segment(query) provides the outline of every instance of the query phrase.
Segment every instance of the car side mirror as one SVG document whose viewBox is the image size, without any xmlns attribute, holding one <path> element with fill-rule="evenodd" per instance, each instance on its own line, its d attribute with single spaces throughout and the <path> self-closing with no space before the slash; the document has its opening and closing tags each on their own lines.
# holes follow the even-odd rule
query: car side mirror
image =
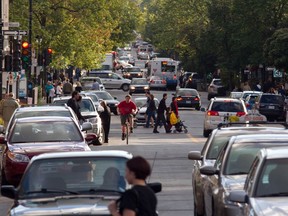
<svg viewBox="0 0 288 216">
<path fill-rule="evenodd" d="M 84 122 L 81 126 L 81 131 L 85 131 L 92 130 L 93 126 L 91 122 Z"/>
<path fill-rule="evenodd" d="M 202 160 L 203 156 L 202 156 L 200 151 L 190 151 L 188 154 L 188 159 L 193 160 Z"/>
<path fill-rule="evenodd" d="M 15 199 L 17 195 L 16 196 L 17 192 L 16 188 L 12 185 L 4 185 L 2 186 L 1 187 L 1 195 L 8 198 L 13 199 Z"/>
<path fill-rule="evenodd" d="M 218 170 L 213 166 L 204 166 L 200 168 L 200 173 L 205 175 L 209 175 L 208 176 L 217 174 L 217 175 L 219 174 L 219 170 Z"/>
</svg>

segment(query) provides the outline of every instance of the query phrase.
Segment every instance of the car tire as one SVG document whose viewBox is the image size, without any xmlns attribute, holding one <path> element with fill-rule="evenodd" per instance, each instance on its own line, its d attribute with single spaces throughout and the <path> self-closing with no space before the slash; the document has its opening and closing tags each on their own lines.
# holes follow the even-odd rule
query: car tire
<svg viewBox="0 0 288 216">
<path fill-rule="evenodd" d="M 122 88 L 123 91 L 128 91 L 129 89 L 129 85 L 127 84 L 123 84 L 121 88 Z"/>
<path fill-rule="evenodd" d="M 198 111 L 199 111 L 201 107 L 199 106 L 198 105 L 195 109 Z"/>
<path fill-rule="evenodd" d="M 211 130 L 205 130 L 204 128 L 203 133 L 204 138 L 205 137 L 209 137 L 210 131 Z"/>
<path fill-rule="evenodd" d="M 99 136 L 96 142 L 96 145 L 103 145 L 105 138 L 105 134 L 104 129 L 105 128 L 101 127 Z"/>
</svg>

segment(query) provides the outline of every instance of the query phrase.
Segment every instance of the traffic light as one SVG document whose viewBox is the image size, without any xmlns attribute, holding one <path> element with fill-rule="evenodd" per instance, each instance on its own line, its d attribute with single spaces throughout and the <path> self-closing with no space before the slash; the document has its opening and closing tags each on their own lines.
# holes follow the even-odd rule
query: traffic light
<svg viewBox="0 0 288 216">
<path fill-rule="evenodd" d="M 14 40 L 13 47 L 13 56 L 12 63 L 13 61 L 12 66 L 12 71 L 17 72 L 21 71 L 21 41 L 19 40 Z"/>
<path fill-rule="evenodd" d="M 4 58 L 4 69 L 6 72 L 10 72 L 12 69 L 12 56 L 10 55 L 6 55 Z"/>
<path fill-rule="evenodd" d="M 22 61 L 22 68 L 26 70 L 29 70 L 31 56 L 30 49 L 30 45 L 27 41 L 23 41 L 22 44 L 22 53 L 21 57 Z"/>
<path fill-rule="evenodd" d="M 53 51 L 51 48 L 48 48 L 44 50 L 44 65 L 47 66 L 51 63 L 52 59 L 52 55 Z"/>
</svg>

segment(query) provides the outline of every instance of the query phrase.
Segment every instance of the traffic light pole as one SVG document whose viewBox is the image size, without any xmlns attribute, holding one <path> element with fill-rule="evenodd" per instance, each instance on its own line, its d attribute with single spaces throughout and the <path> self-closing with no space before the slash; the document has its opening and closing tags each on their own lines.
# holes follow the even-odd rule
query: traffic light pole
<svg viewBox="0 0 288 216">
<path fill-rule="evenodd" d="M 4 40 L 3 36 L 2 29 L 3 24 L 2 17 L 2 0 L 0 3 L 0 100 L 2 100 L 2 81 L 3 65 L 3 41 L 4 43 L 3 38 Z"/>
<path fill-rule="evenodd" d="M 32 46 L 31 48 L 32 40 L 32 11 L 33 13 L 32 6 L 32 0 L 29 0 L 29 28 L 28 35 L 29 51 L 30 55 L 29 58 L 29 64 L 27 76 L 27 89 L 28 90 L 30 84 L 31 86 L 31 81 L 32 81 L 31 77 L 32 71 Z M 27 96 L 30 97 L 32 97 L 32 91 L 27 91 Z"/>
</svg>

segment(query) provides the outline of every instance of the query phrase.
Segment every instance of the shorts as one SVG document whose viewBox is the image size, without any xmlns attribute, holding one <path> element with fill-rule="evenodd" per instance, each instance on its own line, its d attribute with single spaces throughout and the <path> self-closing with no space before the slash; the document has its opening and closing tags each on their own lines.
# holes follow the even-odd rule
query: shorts
<svg viewBox="0 0 288 216">
<path fill-rule="evenodd" d="M 131 114 L 126 114 L 124 115 L 120 115 L 121 125 L 125 125 L 126 124 L 126 120 L 130 118 L 133 118 L 133 115 Z"/>
</svg>

